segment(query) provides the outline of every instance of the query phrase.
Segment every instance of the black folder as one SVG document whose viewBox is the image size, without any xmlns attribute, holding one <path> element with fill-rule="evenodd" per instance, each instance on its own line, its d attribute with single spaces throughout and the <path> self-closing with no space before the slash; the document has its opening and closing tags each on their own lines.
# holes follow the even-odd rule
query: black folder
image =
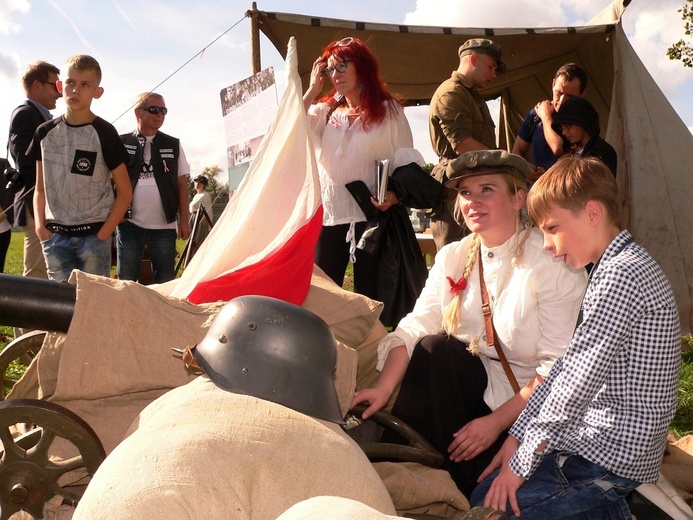
<svg viewBox="0 0 693 520">
<path fill-rule="evenodd" d="M 376 216 L 379 210 L 374 206 L 371 200 L 373 196 L 368 187 L 362 180 L 355 180 L 344 185 L 354 198 L 368 220 L 369 220 Z"/>
</svg>

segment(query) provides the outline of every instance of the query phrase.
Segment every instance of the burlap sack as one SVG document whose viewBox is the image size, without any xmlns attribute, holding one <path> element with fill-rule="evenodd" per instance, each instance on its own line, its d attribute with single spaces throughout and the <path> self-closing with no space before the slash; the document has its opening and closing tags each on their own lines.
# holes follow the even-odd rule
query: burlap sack
<svg viewBox="0 0 693 520">
<path fill-rule="evenodd" d="M 470 505 L 467 499 L 458 489 L 447 471 L 428 467 L 415 463 L 403 463 L 381 462 L 373 464 L 388 490 L 399 515 L 410 514 L 426 514 L 449 518 L 461 518 L 470 510 Z"/>
<path fill-rule="evenodd" d="M 668 443 L 661 469 L 661 473 L 675 486 L 679 495 L 690 504 L 693 499 L 693 435 L 689 435 L 677 440 L 672 437 Z"/>
<path fill-rule="evenodd" d="M 336 338 L 347 346 L 356 349 L 364 340 L 377 322 L 384 304 L 359 294 L 344 290 L 327 277 L 318 266 L 315 264 L 309 292 L 302 306 L 321 317 L 329 326 Z"/>
<path fill-rule="evenodd" d="M 334 495 L 354 499 L 387 514 L 395 512 L 387 490 L 363 452 L 336 424 L 314 419 L 274 403 L 221 390 L 204 376 L 184 386 L 172 390 L 147 407 L 140 416 L 137 429 L 114 450 L 100 467 L 75 512 L 75 520 L 120 520 L 143 519 L 151 520 L 200 519 L 273 519 L 293 504 L 313 496 Z"/>
<path fill-rule="evenodd" d="M 225 302 L 201 305 L 166 297 L 146 287 L 132 282 L 108 279 L 75 271 L 71 280 L 77 286 L 77 298 L 73 318 L 67 334 L 48 334 L 43 347 L 25 376 L 14 388 L 11 398 L 43 398 L 65 406 L 85 420 L 95 431 L 108 453 L 124 438 L 127 428 L 145 406 L 169 390 L 188 383 L 196 376 L 187 370 L 170 348 L 184 348 L 201 340 L 214 317 Z M 339 288 L 316 267 L 308 297 L 303 306 L 325 320 L 339 342 L 357 347 L 369 371 L 368 382 L 375 379 L 375 350 L 379 339 L 386 333 L 377 320 L 383 304 Z M 342 410 L 346 413 L 356 387 L 357 358 L 352 349 L 339 348 L 337 372 L 335 381 Z"/>
</svg>

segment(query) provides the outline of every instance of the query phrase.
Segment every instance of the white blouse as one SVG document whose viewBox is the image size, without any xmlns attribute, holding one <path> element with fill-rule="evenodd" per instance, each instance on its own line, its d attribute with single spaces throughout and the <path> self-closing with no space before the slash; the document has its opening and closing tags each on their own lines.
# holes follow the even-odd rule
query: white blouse
<svg viewBox="0 0 693 520">
<path fill-rule="evenodd" d="M 543 236 L 537 228 L 533 228 L 517 267 L 511 265 L 518 234 L 513 235 L 505 244 L 492 248 L 481 247 L 485 280 L 493 313 L 493 322 L 502 347 L 521 388 L 536 375 L 546 377 L 555 360 L 564 354 L 572 336 L 588 277 L 584 269 L 572 269 L 543 249 Z M 439 251 L 424 288 L 412 312 L 401 320 L 396 330 L 381 340 L 378 347 L 378 370 L 382 370 L 387 355 L 392 348 L 405 344 L 410 357 L 416 344 L 425 336 L 442 332 L 443 311 L 453 297 L 446 276 L 457 282 L 463 273 L 472 237 L 468 236 L 461 241 L 449 244 Z M 494 347 L 487 346 L 479 280 L 478 260 L 474 265 L 464 293 L 457 338 L 466 344 L 478 337 L 479 354 L 488 374 L 488 383 L 484 396 L 486 403 L 493 411 L 513 396 L 513 391 L 501 365 Z"/>
<path fill-rule="evenodd" d="M 395 151 L 401 148 L 413 148 L 413 142 L 411 129 L 401 106 L 393 101 L 387 101 L 388 109 L 385 118 L 381 123 L 371 125 L 366 132 L 359 117 L 350 126 L 347 115 L 342 111 L 334 111 L 326 121 L 330 108 L 325 102 L 309 106 L 308 112 L 312 137 L 317 159 L 324 215 L 322 224 L 328 226 L 364 221 L 366 220 L 362 211 L 344 185 L 355 180 L 363 180 L 373 194 L 376 188 L 375 161 L 386 159 L 393 165 Z"/>
<path fill-rule="evenodd" d="M 206 191 L 202 193 L 195 193 L 195 194 L 192 200 L 189 204 L 189 212 L 192 217 L 198 209 L 200 205 L 202 205 L 210 218 L 213 222 L 213 211 L 211 197 L 212 196 Z"/>
</svg>

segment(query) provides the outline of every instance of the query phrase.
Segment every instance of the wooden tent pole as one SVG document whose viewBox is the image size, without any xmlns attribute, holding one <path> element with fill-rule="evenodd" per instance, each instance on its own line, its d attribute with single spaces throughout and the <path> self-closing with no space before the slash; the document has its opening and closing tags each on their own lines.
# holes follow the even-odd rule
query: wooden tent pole
<svg viewBox="0 0 693 520">
<path fill-rule="evenodd" d="M 261 69 L 260 43 L 259 34 L 259 13 L 257 9 L 257 2 L 252 2 L 251 10 L 249 13 L 251 21 L 251 48 L 252 70 L 252 74 L 257 74 Z"/>
</svg>

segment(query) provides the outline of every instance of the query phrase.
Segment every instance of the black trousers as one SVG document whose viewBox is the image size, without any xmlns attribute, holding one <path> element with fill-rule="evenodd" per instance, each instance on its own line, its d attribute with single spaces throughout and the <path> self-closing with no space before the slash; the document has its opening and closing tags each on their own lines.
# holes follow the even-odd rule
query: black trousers
<svg viewBox="0 0 693 520">
<path fill-rule="evenodd" d="M 349 259 L 349 250 L 350 244 L 345 241 L 350 224 L 344 224 L 335 226 L 323 226 L 316 248 L 315 262 L 337 285 L 342 286 Z M 354 265 L 354 291 L 377 300 L 378 277 L 377 275 L 379 258 L 356 248 L 356 261 Z M 366 227 L 366 222 L 355 223 L 355 241 L 358 242 Z"/>
<path fill-rule="evenodd" d="M 467 351 L 465 343 L 444 333 L 423 338 L 415 348 L 402 383 L 392 414 L 406 423 L 428 440 L 444 457 L 445 462 L 443 468 L 449 472 L 458 488 L 468 497 L 476 486 L 478 477 L 498 451 L 507 436 L 507 432 L 503 433 L 493 445 L 470 461 L 455 462 L 450 460 L 447 449 L 453 439 L 453 434 L 471 420 L 490 414 L 490 410 L 483 400 L 484 391 L 487 385 L 487 376 L 481 360 Z M 394 435 L 388 432 L 383 437 L 383 442 L 396 442 Z"/>
<path fill-rule="evenodd" d="M 11 230 L 8 230 L 0 234 L 0 273 L 4 273 L 4 269 L 6 257 L 7 252 L 9 248 L 11 240 Z"/>
</svg>

